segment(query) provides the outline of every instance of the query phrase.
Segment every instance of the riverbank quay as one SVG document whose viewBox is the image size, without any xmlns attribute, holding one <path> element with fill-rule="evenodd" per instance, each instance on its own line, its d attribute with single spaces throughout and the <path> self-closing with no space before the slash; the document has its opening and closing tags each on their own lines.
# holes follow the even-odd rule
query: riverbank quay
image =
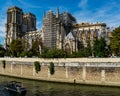
<svg viewBox="0 0 120 96">
<path fill-rule="evenodd" d="M 0 74 L 5 76 L 11 76 L 19 78 L 29 79 L 34 80 L 38 80 L 52 82 L 68 83 L 79 84 L 94 85 L 109 86 L 113 86 L 120 87 L 120 58 L 70 58 L 52 59 L 34 58 L 0 58 Z M 36 74 L 34 63 L 36 61 L 40 62 L 41 68 L 41 70 L 37 73 Z M 54 64 L 55 73 L 52 75 L 50 74 L 49 65 L 50 67 L 50 62 L 53 62 Z M 2 61 L 4 60 L 6 61 L 6 65 L 4 69 L 3 66 Z"/>
</svg>

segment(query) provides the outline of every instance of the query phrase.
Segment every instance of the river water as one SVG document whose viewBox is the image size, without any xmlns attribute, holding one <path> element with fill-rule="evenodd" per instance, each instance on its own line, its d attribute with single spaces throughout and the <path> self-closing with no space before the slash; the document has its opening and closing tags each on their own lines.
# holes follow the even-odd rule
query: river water
<svg viewBox="0 0 120 96">
<path fill-rule="evenodd" d="M 3 87 L 7 82 L 15 80 L 19 82 L 22 82 L 24 86 L 25 86 L 27 90 L 27 94 L 24 96 L 120 96 L 120 88 L 117 88 L 103 87 L 88 86 L 78 85 L 64 84 L 52 83 L 37 81 L 28 80 L 18 79 L 2 76 L 0 76 L 0 96 L 19 96 L 18 94 L 10 93 L 3 89 L 5 88 Z"/>
</svg>

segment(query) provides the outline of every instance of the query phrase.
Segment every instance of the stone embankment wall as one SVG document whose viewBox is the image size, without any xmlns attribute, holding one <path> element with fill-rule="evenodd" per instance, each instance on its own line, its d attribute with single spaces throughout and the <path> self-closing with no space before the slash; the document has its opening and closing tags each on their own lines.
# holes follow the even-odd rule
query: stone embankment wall
<svg viewBox="0 0 120 96">
<path fill-rule="evenodd" d="M 6 66 L 4 70 L 2 62 L 0 62 L 0 74 L 2 75 L 6 75 L 20 77 L 31 79 L 44 80 L 48 81 L 63 82 L 71 83 L 90 84 L 102 85 L 115 86 L 120 86 L 120 58 L 77 58 L 59 59 L 48 59 L 30 58 L 0 58 L 0 61 L 5 60 L 6 62 Z M 41 65 L 41 72 L 40 70 L 37 74 L 35 71 L 34 64 L 35 61 L 39 61 Z M 55 66 L 55 73 L 52 75 L 51 75 L 49 70 L 50 62 L 53 62 Z"/>
</svg>

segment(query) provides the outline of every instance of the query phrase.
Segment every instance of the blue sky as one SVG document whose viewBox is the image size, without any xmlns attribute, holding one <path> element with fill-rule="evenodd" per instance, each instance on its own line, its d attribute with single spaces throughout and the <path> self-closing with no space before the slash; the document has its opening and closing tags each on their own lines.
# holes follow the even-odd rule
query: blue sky
<svg viewBox="0 0 120 96">
<path fill-rule="evenodd" d="M 14 6 L 18 6 L 18 7 L 22 8 L 24 13 L 29 12 L 30 12 L 36 15 L 37 19 L 37 29 L 41 29 L 42 25 L 42 20 L 43 12 L 45 11 L 54 10 L 52 11 L 56 12 L 56 8 L 59 7 L 60 11 L 61 12 L 65 11 L 69 12 L 75 17 L 76 17 L 78 23 L 85 22 L 102 22 L 106 23 L 108 27 L 116 27 L 120 25 L 120 0 L 0 0 L 0 44 L 3 44 L 5 35 L 5 28 L 6 18 L 6 14 L 8 7 Z"/>
</svg>

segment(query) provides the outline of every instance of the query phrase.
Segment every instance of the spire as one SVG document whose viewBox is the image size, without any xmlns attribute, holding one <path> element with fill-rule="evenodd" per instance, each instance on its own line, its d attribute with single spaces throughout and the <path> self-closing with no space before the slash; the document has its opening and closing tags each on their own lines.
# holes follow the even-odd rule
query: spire
<svg viewBox="0 0 120 96">
<path fill-rule="evenodd" d="M 59 18 L 59 8 L 57 8 L 56 17 L 57 18 Z"/>
<path fill-rule="evenodd" d="M 44 10 L 43 17 L 44 19 L 46 16 L 46 12 Z"/>
</svg>

